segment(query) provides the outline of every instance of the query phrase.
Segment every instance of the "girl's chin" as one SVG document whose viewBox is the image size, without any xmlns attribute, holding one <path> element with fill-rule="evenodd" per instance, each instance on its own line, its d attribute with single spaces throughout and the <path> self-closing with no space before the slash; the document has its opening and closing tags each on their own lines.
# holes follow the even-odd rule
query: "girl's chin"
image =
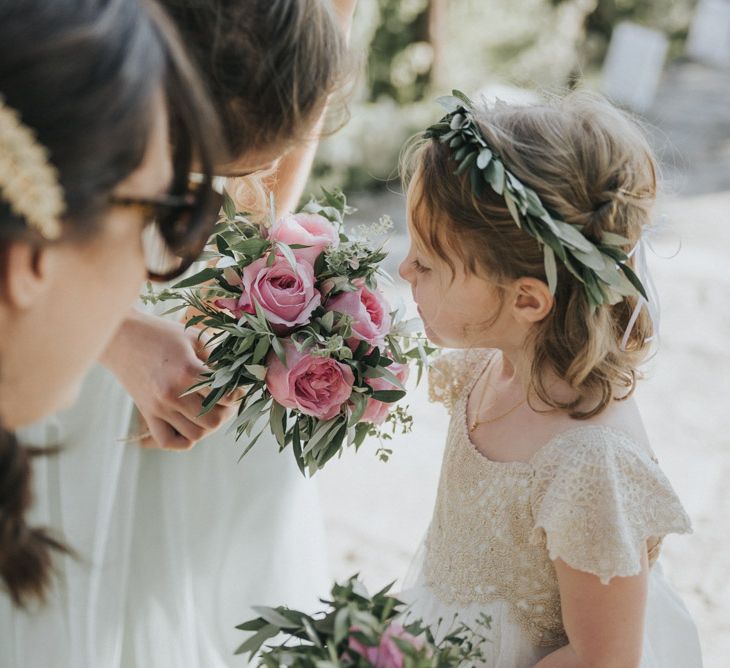
<svg viewBox="0 0 730 668">
<path fill-rule="evenodd" d="M 441 339 L 425 321 L 423 321 L 424 325 L 424 331 L 427 337 L 431 343 L 441 346 L 443 343 Z"/>
<path fill-rule="evenodd" d="M 417 307 L 418 316 L 423 324 L 424 332 L 431 343 L 440 346 L 444 345 L 441 339 L 434 331 L 423 316 L 421 309 Z"/>
</svg>

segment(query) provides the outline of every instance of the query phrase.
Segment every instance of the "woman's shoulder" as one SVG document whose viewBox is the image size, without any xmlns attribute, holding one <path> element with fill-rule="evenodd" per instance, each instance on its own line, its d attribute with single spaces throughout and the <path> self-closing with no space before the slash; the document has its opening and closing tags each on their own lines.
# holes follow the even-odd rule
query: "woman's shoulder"
<svg viewBox="0 0 730 668">
<path fill-rule="evenodd" d="M 429 401 L 442 403 L 450 410 L 467 389 L 470 384 L 477 378 L 491 358 L 497 351 L 493 349 L 478 349 L 470 348 L 444 352 L 429 365 Z"/>
</svg>

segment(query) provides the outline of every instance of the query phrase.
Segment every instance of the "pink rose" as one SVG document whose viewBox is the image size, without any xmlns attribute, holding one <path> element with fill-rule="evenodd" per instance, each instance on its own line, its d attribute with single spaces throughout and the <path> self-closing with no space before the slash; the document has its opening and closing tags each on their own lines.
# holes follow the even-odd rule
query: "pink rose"
<svg viewBox="0 0 730 668">
<path fill-rule="evenodd" d="M 336 226 L 321 215 L 306 213 L 299 213 L 292 215 L 285 216 L 272 225 L 270 239 L 290 245 L 294 244 L 307 246 L 307 248 L 293 249 L 294 254 L 314 264 L 319 254 L 328 247 L 336 248 L 339 244 L 339 235 Z"/>
<path fill-rule="evenodd" d="M 350 367 L 330 358 L 314 356 L 305 351 L 299 352 L 291 341 L 285 341 L 284 345 L 287 363 L 285 367 L 272 350 L 268 358 L 266 379 L 267 387 L 273 398 L 284 407 L 300 409 L 302 413 L 324 420 L 329 420 L 339 413 L 343 404 L 351 397 L 354 375 Z"/>
<path fill-rule="evenodd" d="M 396 638 L 412 645 L 415 649 L 420 650 L 423 646 L 423 640 L 415 637 L 410 634 L 401 626 L 397 624 L 391 624 L 384 633 L 378 647 L 369 647 L 364 645 L 352 636 L 349 640 L 349 649 L 364 658 L 375 668 L 403 668 L 404 662 L 404 657 L 401 650 L 392 638 Z M 351 631 L 357 631 L 354 627 Z"/>
<path fill-rule="evenodd" d="M 314 286 L 314 272 L 310 263 L 297 260 L 295 270 L 283 256 L 277 255 L 274 263 L 271 267 L 267 266 L 267 257 L 262 257 L 243 269 L 242 286 L 243 293 L 238 300 L 222 299 L 216 300 L 216 305 L 221 308 L 226 308 L 240 319 L 242 313 L 255 313 L 254 303 L 258 303 L 274 331 L 281 334 L 298 325 L 303 325 L 309 323 L 312 312 L 321 304 L 321 296 Z"/>
<path fill-rule="evenodd" d="M 328 301 L 326 305 L 327 310 L 340 312 L 351 316 L 353 320 L 352 324 L 353 338 L 366 341 L 372 345 L 381 348 L 385 346 L 385 337 L 390 330 L 391 321 L 389 307 L 382 294 L 367 288 L 361 279 L 357 279 L 352 283 L 358 287 L 355 291 L 343 292 Z"/>
<path fill-rule="evenodd" d="M 383 423 L 391 409 L 392 404 L 383 402 L 370 398 L 361 419 L 364 422 L 369 422 L 377 425 Z M 392 382 L 382 377 L 376 378 L 368 378 L 364 381 L 375 390 L 400 390 Z M 394 363 L 386 368 L 392 372 L 401 383 L 405 384 L 409 374 L 409 368 L 406 364 Z"/>
<path fill-rule="evenodd" d="M 214 300 L 214 305 L 218 308 L 227 310 L 234 315 L 235 318 L 240 319 L 244 312 L 254 314 L 256 310 L 250 304 L 242 305 L 241 303 L 241 299 L 229 298 L 218 298 Z"/>
</svg>

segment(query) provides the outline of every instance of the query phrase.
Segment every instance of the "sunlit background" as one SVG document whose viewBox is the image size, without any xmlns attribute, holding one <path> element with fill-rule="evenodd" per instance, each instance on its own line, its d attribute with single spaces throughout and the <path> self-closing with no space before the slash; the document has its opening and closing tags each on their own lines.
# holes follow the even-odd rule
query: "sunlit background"
<svg viewBox="0 0 730 668">
<path fill-rule="evenodd" d="M 395 221 L 389 269 L 394 270 L 406 247 L 404 200 L 397 181 L 397 155 L 404 140 L 440 115 L 432 99 L 455 88 L 511 102 L 529 102 L 548 92 L 578 86 L 599 90 L 642 118 L 663 166 L 664 195 L 656 211 L 668 224 L 649 262 L 662 299 L 661 348 L 637 394 L 656 453 L 692 518 L 696 534 L 667 538 L 663 555 L 665 571 L 683 597 L 699 625 L 707 667 L 726 667 L 730 653 L 730 445 L 727 414 L 730 397 L 730 354 L 726 346 L 730 327 L 728 250 L 730 246 L 730 0 L 360 0 L 353 36 L 365 71 L 353 84 L 349 124 L 322 143 L 312 182 L 345 188 L 357 209 L 356 222 L 374 221 L 386 213 Z M 328 533 L 332 572 L 339 579 L 358 571 L 372 588 L 403 577 L 427 527 L 434 499 L 448 415 L 441 406 L 428 403 L 424 384 L 408 398 L 416 421 L 412 434 L 394 440 L 392 461 L 384 465 L 373 456 L 378 444 L 370 444 L 356 457 L 348 455 L 318 476 Z M 406 287 L 397 280 L 390 297 L 409 299 Z"/>
</svg>

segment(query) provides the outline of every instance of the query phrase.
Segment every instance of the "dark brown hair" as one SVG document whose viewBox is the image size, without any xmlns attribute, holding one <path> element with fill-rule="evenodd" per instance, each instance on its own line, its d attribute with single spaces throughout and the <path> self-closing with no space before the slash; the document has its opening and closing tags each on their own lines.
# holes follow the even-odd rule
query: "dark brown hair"
<svg viewBox="0 0 730 668">
<path fill-rule="evenodd" d="M 176 181 L 186 180 L 194 163 L 210 181 L 214 159 L 208 144 L 214 144 L 218 126 L 203 91 L 159 8 L 143 0 L 27 0 L 0 4 L 0 94 L 48 152 L 64 192 L 66 210 L 63 222 L 64 236 L 83 239 L 95 234 L 113 189 L 141 164 L 154 121 L 154 97 L 161 91 L 167 93 L 175 151 Z M 20 445 L 14 435 L 0 427 L 0 577 L 15 604 L 23 605 L 33 598 L 43 598 L 50 580 L 52 551 L 66 549 L 47 530 L 27 527 L 24 517 L 31 503 L 31 457 L 39 452 Z M 4 270 L 3 251 L 14 239 L 33 238 L 25 221 L 0 199 L 0 270 Z"/>
<path fill-rule="evenodd" d="M 221 118 L 228 147 L 234 158 L 247 150 L 278 142 L 299 140 L 323 108 L 329 95 L 339 87 L 347 70 L 345 43 L 330 3 L 323 0 L 161 0 L 191 48 Z"/>
<path fill-rule="evenodd" d="M 68 553 L 66 546 L 45 528 L 29 527 L 24 519 L 32 504 L 31 479 L 31 457 L 43 454 L 52 454 L 43 450 L 20 446 L 14 434 L 0 428 L 0 575 L 14 604 L 21 606 L 31 597 L 42 599 L 50 583 L 52 568 L 52 550 Z"/>
<path fill-rule="evenodd" d="M 536 106 L 514 107 L 503 104 L 477 112 L 477 120 L 488 143 L 514 175 L 537 193 L 544 205 L 561 220 L 576 226 L 588 237 L 597 242 L 604 230 L 629 238 L 628 252 L 635 245 L 649 219 L 657 190 L 656 163 L 643 132 L 631 118 L 595 94 L 575 92 Z M 613 399 L 622 398 L 634 390 L 638 367 L 649 351 L 653 328 L 647 311 L 643 308 L 624 349 L 621 342 L 637 300 L 631 297 L 592 310 L 582 285 L 558 262 L 558 285 L 552 312 L 533 328 L 530 344 L 533 357 L 530 390 L 547 405 L 568 412 L 573 418 L 588 418 L 602 412 Z M 543 252 L 536 240 L 516 225 L 503 198 L 489 189 L 477 199 L 466 176 L 457 177 L 450 148 L 436 140 L 416 143 L 404 160 L 406 169 L 419 181 L 411 211 L 415 231 L 430 250 L 454 269 L 458 260 L 468 273 L 483 275 L 500 289 L 519 277 L 534 277 L 546 282 Z M 568 383 L 577 398 L 566 403 L 553 398 L 545 384 L 545 371 L 551 369 Z"/>
</svg>

